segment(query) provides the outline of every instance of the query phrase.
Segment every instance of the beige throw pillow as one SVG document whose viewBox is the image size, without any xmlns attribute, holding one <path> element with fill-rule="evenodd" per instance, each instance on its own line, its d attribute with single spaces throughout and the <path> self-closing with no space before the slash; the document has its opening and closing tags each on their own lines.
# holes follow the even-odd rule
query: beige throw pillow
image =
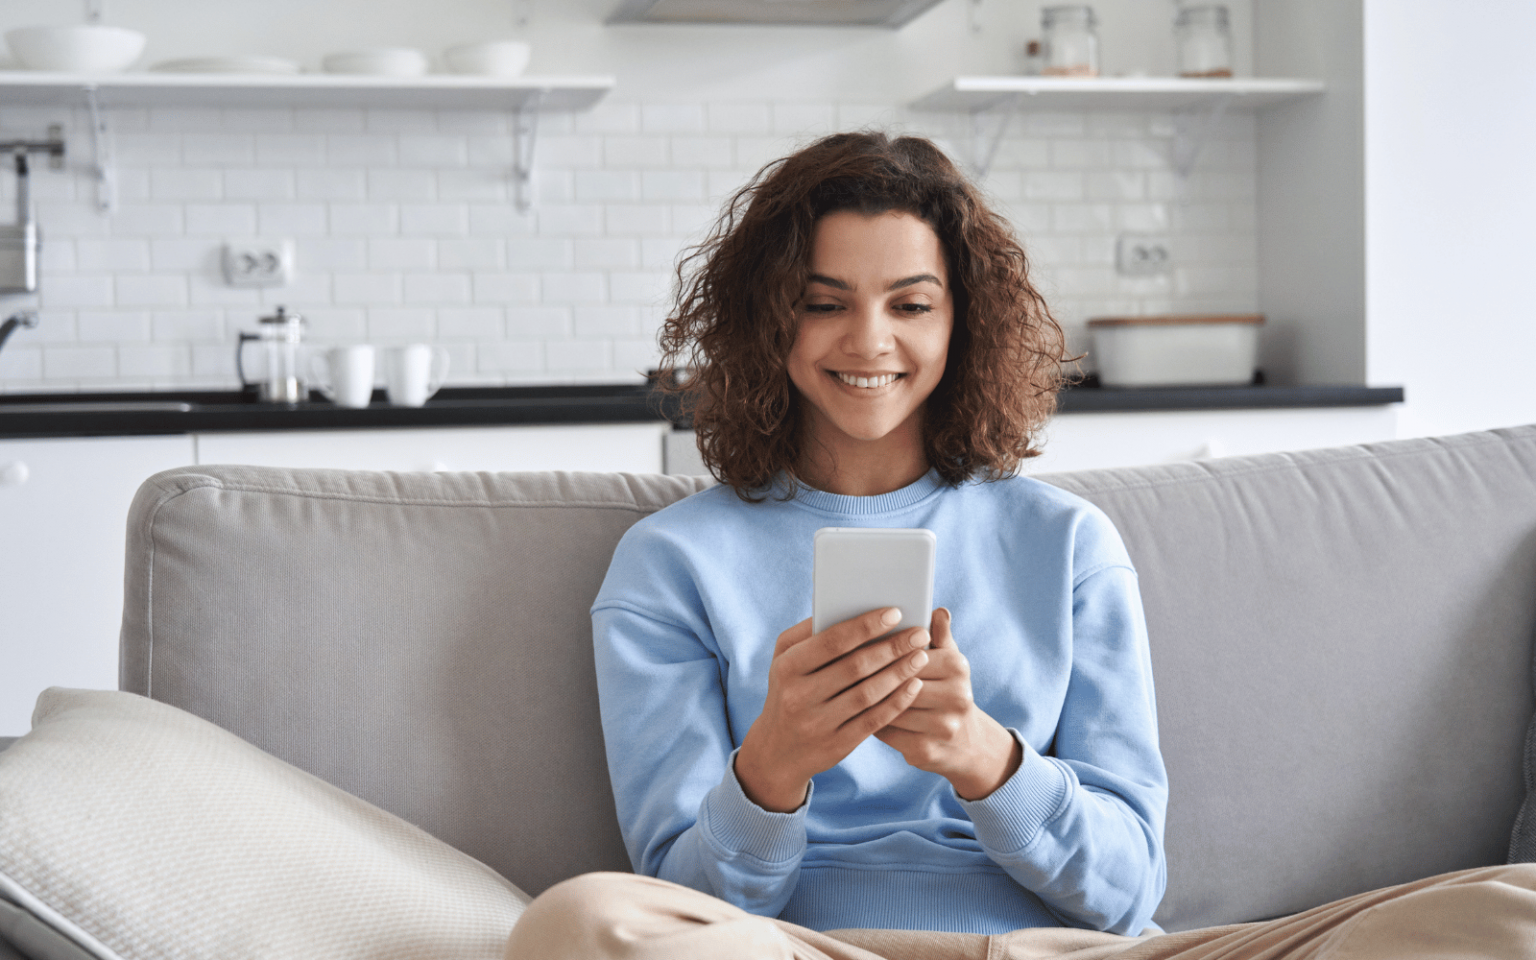
<svg viewBox="0 0 1536 960">
<path fill-rule="evenodd" d="M 262 958 L 317 960 L 500 960 L 507 936 L 529 897 L 486 866 L 419 829 L 184 711 L 136 695 L 116 692 L 50 689 L 39 698 L 32 731 L 0 754 L 0 897 L 19 904 L 104 960 L 235 960 Z"/>
</svg>

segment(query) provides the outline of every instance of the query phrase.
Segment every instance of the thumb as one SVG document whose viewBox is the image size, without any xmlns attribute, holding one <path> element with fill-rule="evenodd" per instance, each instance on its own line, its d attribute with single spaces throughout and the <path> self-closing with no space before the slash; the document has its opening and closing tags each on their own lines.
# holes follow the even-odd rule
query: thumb
<svg viewBox="0 0 1536 960">
<path fill-rule="evenodd" d="M 952 631 L 952 614 L 945 606 L 934 609 L 931 619 L 930 635 L 932 639 L 931 648 L 935 649 L 956 646 Z"/>
</svg>

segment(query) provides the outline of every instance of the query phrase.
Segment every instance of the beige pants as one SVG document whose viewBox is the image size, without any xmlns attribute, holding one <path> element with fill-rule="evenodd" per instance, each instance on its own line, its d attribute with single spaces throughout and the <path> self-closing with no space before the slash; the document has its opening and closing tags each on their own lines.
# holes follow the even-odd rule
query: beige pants
<svg viewBox="0 0 1536 960">
<path fill-rule="evenodd" d="M 616 873 L 588 874 L 554 886 L 535 900 L 515 927 L 506 949 L 507 960 L 886 960 L 1310 960 L 1536 958 L 1536 864 L 1467 870 L 1356 896 L 1278 920 L 1138 938 L 1070 929 L 1028 929 L 995 936 L 907 931 L 849 930 L 821 933 L 785 922 L 753 916 L 716 898 L 662 880 Z"/>
</svg>

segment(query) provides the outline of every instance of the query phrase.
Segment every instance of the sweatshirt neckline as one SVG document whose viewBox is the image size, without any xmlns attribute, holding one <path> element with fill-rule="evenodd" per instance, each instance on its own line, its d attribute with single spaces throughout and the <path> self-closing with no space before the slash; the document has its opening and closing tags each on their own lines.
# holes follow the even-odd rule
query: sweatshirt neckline
<svg viewBox="0 0 1536 960">
<path fill-rule="evenodd" d="M 898 511 L 911 507 L 944 488 L 945 484 L 936 470 L 931 470 L 909 485 L 884 494 L 865 496 L 842 495 L 816 489 L 801 483 L 790 503 L 824 513 L 854 516 L 871 516 Z M 775 483 L 781 493 L 789 481 L 782 474 Z"/>
</svg>

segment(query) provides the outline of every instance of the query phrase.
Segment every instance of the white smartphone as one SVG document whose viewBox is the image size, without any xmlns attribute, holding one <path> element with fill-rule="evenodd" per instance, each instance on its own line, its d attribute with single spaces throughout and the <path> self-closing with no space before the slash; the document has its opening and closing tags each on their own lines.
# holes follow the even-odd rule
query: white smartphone
<svg viewBox="0 0 1536 960">
<path fill-rule="evenodd" d="M 816 531 L 813 541 L 813 631 L 818 633 L 831 626 L 875 609 L 895 606 L 902 611 L 902 620 L 884 636 L 915 626 L 930 627 L 933 602 L 936 544 L 936 535 L 928 529 L 827 527 Z"/>
</svg>

